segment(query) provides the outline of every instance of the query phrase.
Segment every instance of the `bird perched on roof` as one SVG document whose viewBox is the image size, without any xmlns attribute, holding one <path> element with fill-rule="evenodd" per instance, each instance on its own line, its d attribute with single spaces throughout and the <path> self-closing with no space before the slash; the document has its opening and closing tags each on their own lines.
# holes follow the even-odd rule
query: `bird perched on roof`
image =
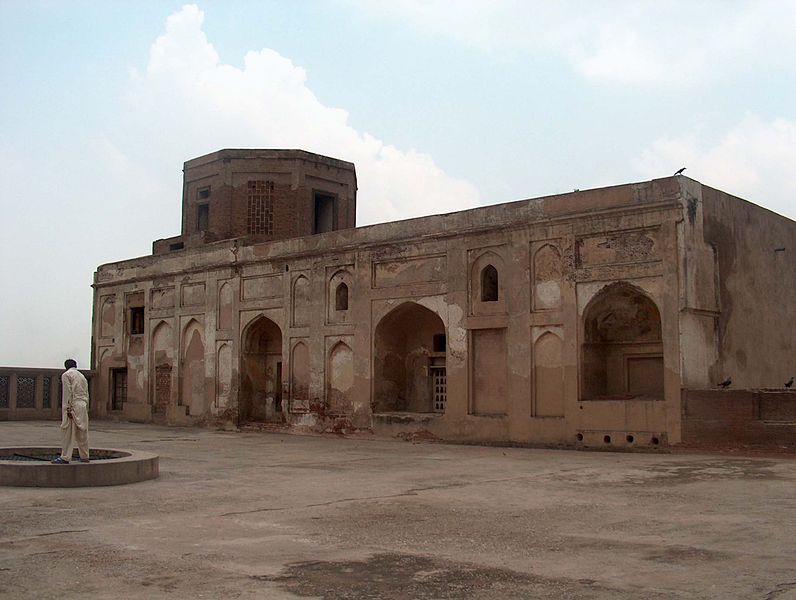
<svg viewBox="0 0 796 600">
<path fill-rule="evenodd" d="M 683 167 L 679 169 L 674 173 L 675 176 L 682 175 L 683 173 L 686 169 L 686 167 Z"/>
<path fill-rule="evenodd" d="M 794 378 L 792 375 L 789 380 L 784 384 L 784 387 L 790 389 L 792 386 L 794 382 Z"/>
<path fill-rule="evenodd" d="M 731 378 L 728 377 L 727 379 L 722 382 L 718 384 L 718 386 L 724 389 L 725 389 L 731 386 L 732 384 Z"/>
</svg>

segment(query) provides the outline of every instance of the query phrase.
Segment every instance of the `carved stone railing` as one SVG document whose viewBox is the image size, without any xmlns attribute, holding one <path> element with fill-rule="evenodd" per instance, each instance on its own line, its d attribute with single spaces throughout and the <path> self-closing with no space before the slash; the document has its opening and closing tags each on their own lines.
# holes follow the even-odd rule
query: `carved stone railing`
<svg viewBox="0 0 796 600">
<path fill-rule="evenodd" d="M 30 368 L 26 367 L 0 367 L 0 421 L 7 420 L 24 420 L 61 419 L 61 375 L 65 369 Z M 94 371 L 80 370 L 89 380 L 89 392 L 91 396 Z"/>
</svg>

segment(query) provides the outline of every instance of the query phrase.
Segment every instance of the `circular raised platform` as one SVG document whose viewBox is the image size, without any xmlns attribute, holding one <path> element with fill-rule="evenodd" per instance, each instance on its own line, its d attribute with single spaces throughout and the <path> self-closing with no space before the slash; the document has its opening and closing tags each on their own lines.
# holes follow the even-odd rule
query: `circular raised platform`
<svg viewBox="0 0 796 600">
<path fill-rule="evenodd" d="M 42 487 L 83 487 L 120 485 L 148 480 L 157 478 L 159 473 L 158 455 L 148 452 L 117 449 L 90 448 L 91 463 L 82 463 L 75 459 L 68 465 L 51 464 L 51 460 L 60 454 L 60 448 L 44 447 L 2 447 L 0 451 L 0 485 L 9 486 Z"/>
</svg>

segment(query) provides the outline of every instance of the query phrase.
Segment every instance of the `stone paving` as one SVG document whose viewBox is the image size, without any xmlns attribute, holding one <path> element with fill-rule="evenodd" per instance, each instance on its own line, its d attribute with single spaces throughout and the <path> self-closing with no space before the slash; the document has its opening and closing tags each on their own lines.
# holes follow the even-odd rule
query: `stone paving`
<svg viewBox="0 0 796 600">
<path fill-rule="evenodd" d="M 227 432 L 103 422 L 93 422 L 91 446 L 145 450 L 160 454 L 160 479 L 118 487 L 64 489 L 0 488 L 0 596 L 6 598 L 395 598 L 747 599 L 796 600 L 796 461 L 790 456 L 757 458 L 702 455 L 630 454 L 448 445 L 379 439 Z M 58 444 L 56 422 L 1 422 L 0 446 Z"/>
</svg>

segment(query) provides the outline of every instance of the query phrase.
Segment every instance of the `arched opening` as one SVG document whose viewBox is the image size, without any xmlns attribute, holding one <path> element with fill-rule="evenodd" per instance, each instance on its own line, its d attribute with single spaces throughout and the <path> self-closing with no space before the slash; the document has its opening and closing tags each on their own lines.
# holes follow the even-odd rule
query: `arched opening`
<svg viewBox="0 0 796 600">
<path fill-rule="evenodd" d="M 243 350 L 241 358 L 241 373 L 239 397 L 239 412 L 241 421 L 258 421 L 279 422 L 283 420 L 281 386 L 282 374 L 282 337 L 280 327 L 268 318 L 261 316 L 248 326 L 243 337 Z"/>
<path fill-rule="evenodd" d="M 662 399 L 664 390 L 663 351 L 661 321 L 657 306 L 649 297 L 629 284 L 620 282 L 607 286 L 587 306 L 584 316 L 584 337 L 581 366 L 583 399 L 638 398 Z"/>
<path fill-rule="evenodd" d="M 489 264 L 482 269 L 480 278 L 481 282 L 481 302 L 497 302 L 499 299 L 498 271 L 493 265 Z"/>
<path fill-rule="evenodd" d="M 373 406 L 374 412 L 444 412 L 446 400 L 445 350 L 435 352 L 435 338 L 439 349 L 441 336 L 445 335 L 445 327 L 440 317 L 430 310 L 415 303 L 407 302 L 395 308 L 380 321 L 375 330 L 374 364 L 374 391 Z"/>
<path fill-rule="evenodd" d="M 335 293 L 335 310 L 339 311 L 343 311 L 348 310 L 348 286 L 344 283 L 340 283 L 337 287 Z"/>
</svg>

